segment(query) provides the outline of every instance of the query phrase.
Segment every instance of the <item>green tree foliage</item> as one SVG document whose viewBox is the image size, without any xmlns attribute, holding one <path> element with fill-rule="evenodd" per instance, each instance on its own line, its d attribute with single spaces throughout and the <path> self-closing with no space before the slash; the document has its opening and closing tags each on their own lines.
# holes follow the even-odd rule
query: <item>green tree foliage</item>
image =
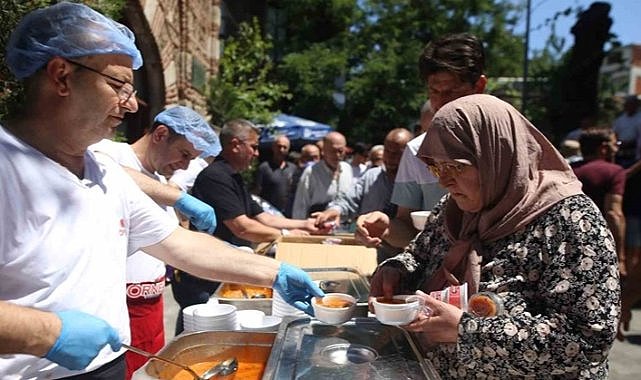
<svg viewBox="0 0 641 380">
<path fill-rule="evenodd" d="M 5 47 L 12 32 L 21 18 L 27 13 L 32 10 L 56 3 L 58 1 L 44 0 L 2 0 L 2 4 L 0 7 L 0 44 L 3 48 L 0 52 L 0 120 L 10 117 L 23 102 L 22 95 L 23 91 L 21 83 L 15 80 L 6 65 L 5 60 Z M 126 0 L 87 0 L 82 2 L 101 12 L 106 15 L 115 19 L 119 19 Z"/>
<path fill-rule="evenodd" d="M 270 56 L 272 45 L 271 39 L 262 37 L 259 22 L 255 19 L 250 23 L 241 23 L 238 35 L 226 40 L 224 51 L 220 63 L 218 76 L 214 77 L 211 82 L 208 103 L 214 124 L 222 125 L 226 121 L 236 118 L 243 118 L 260 123 L 272 121 L 278 100 L 289 97 L 285 85 L 277 83 L 270 78 L 273 66 Z"/>
<path fill-rule="evenodd" d="M 379 143 L 391 128 L 414 125 L 418 118 L 420 108 L 426 97 L 424 80 L 418 77 L 417 59 L 425 44 L 434 38 L 447 33 L 468 32 L 477 34 L 486 44 L 489 76 L 519 76 L 522 70 L 523 40 L 512 31 L 516 24 L 519 8 L 510 1 L 499 0 L 306 0 L 280 0 L 279 4 L 291 26 L 286 27 L 286 38 L 277 42 L 280 46 L 278 50 L 285 53 L 278 68 L 279 79 L 288 84 L 293 96 L 290 102 L 283 103 L 283 109 L 287 112 L 334 125 L 350 139 Z M 306 24 L 317 25 L 313 30 L 300 21 L 299 15 L 305 15 Z M 344 104 L 335 100 L 336 92 L 345 96 Z M 289 35 L 296 32 L 301 35 Z"/>
</svg>

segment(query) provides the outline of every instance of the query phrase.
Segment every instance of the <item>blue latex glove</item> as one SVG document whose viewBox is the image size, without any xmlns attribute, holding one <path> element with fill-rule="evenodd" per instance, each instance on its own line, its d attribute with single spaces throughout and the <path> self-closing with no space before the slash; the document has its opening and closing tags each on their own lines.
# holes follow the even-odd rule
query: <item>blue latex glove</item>
<svg viewBox="0 0 641 380">
<path fill-rule="evenodd" d="M 79 311 L 70 310 L 56 313 L 62 322 L 62 327 L 60 335 L 45 357 L 47 359 L 72 370 L 85 369 L 105 345 L 109 344 L 114 351 L 120 350 L 121 346 L 121 340 L 117 331 L 102 319 L 93 316 Z"/>
<path fill-rule="evenodd" d="M 300 269 L 282 262 L 272 288 L 280 293 L 282 298 L 288 303 L 303 311 L 309 315 L 314 316 L 314 312 L 311 303 L 312 297 L 323 297 L 325 294 L 311 279 L 307 273 Z"/>
<path fill-rule="evenodd" d="M 176 202 L 174 206 L 179 212 L 188 217 L 190 221 L 198 230 L 207 232 L 211 234 L 215 231 L 217 224 L 216 214 L 214 210 L 211 206 L 192 196 L 184 192 Z"/>
</svg>

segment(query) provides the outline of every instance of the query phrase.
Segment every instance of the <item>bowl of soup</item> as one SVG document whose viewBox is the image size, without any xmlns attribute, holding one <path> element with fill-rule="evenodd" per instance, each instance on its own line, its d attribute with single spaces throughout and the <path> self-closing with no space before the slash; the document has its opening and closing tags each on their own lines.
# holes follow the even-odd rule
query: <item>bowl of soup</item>
<svg viewBox="0 0 641 380">
<path fill-rule="evenodd" d="M 336 325 L 344 323 L 351 319 L 357 304 L 357 300 L 351 295 L 343 293 L 327 293 L 323 298 L 316 297 L 312 302 L 312 306 L 314 310 L 315 316 L 321 322 L 328 324 Z"/>
<path fill-rule="evenodd" d="M 419 296 L 413 295 L 396 295 L 391 298 L 381 297 L 374 298 L 372 303 L 376 319 L 380 322 L 387 325 L 406 325 L 413 321 L 417 318 L 419 313 L 424 307 L 424 302 Z"/>
</svg>

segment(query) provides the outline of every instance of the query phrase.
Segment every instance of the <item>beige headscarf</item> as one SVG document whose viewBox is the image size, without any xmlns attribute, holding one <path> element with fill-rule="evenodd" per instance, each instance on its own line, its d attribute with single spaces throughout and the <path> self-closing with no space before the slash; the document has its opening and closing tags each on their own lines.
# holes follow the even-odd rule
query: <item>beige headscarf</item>
<svg viewBox="0 0 641 380">
<path fill-rule="evenodd" d="M 477 94 L 460 98 L 443 106 L 435 115 L 417 155 L 421 159 L 429 157 L 439 160 L 466 159 L 479 170 L 482 210 L 472 213 L 461 210 L 453 199 L 449 199 L 444 210 L 445 229 L 452 244 L 437 272 L 424 285 L 425 291 L 439 290 L 452 284 L 467 281 L 471 295 L 477 291 L 480 277 L 480 244 L 494 241 L 514 233 L 528 224 L 554 204 L 567 197 L 581 193 L 581 185 L 564 159 L 548 140 L 522 115 L 509 104 L 493 96 Z"/>
</svg>

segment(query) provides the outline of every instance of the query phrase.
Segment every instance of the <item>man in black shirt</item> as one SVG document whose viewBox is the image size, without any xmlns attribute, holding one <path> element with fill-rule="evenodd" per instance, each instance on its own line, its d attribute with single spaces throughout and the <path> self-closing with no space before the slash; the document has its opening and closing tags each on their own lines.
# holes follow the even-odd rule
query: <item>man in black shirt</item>
<svg viewBox="0 0 641 380">
<path fill-rule="evenodd" d="M 272 152 L 272 156 L 270 160 L 262 162 L 257 169 L 255 178 L 256 192 L 259 196 L 277 208 L 281 213 L 285 213 L 290 195 L 290 190 L 296 169 L 296 165 L 286 160 L 290 147 L 290 140 L 284 135 L 280 135 L 275 137 L 271 147 Z"/>
<path fill-rule="evenodd" d="M 195 181 L 192 190 L 192 195 L 210 205 L 216 210 L 218 223 L 213 235 L 233 245 L 248 246 L 254 243 L 274 241 L 284 235 L 307 235 L 311 233 L 326 233 L 327 231 L 316 228 L 314 218 L 296 220 L 274 215 L 263 211 L 259 204 L 252 200 L 240 173 L 248 168 L 254 158 L 258 156 L 258 130 L 250 121 L 239 119 L 224 124 L 219 136 L 223 150 L 211 165 L 201 171 Z M 172 289 L 174 297 L 182 309 L 193 304 L 206 303 L 219 285 L 219 283 L 201 279 L 180 271 L 175 271 Z M 182 332 L 182 310 L 178 315 L 176 333 Z"/>
</svg>

